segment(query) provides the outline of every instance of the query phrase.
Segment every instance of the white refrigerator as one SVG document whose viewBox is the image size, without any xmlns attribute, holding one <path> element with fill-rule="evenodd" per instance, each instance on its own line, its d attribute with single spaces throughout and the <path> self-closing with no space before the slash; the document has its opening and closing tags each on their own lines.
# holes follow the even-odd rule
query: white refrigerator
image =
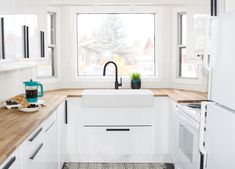
<svg viewBox="0 0 235 169">
<path fill-rule="evenodd" d="M 222 16 L 218 17 L 212 19 L 211 44 L 211 58 L 214 64 L 212 68 L 209 98 L 211 102 L 204 103 L 202 107 L 201 118 L 199 147 L 200 151 L 204 158 L 201 160 L 201 164 L 200 169 L 235 169 L 235 12 Z"/>
</svg>

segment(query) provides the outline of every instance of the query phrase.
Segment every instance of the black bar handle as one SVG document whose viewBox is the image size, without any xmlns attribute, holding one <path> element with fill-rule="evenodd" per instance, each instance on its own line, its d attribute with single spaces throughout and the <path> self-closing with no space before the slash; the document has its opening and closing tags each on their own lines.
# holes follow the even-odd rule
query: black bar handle
<svg viewBox="0 0 235 169">
<path fill-rule="evenodd" d="M 211 16 L 214 16 L 214 0 L 211 0 L 210 3 L 210 8 Z"/>
<path fill-rule="evenodd" d="M 130 131 L 130 129 L 128 128 L 107 128 L 106 131 Z"/>
<path fill-rule="evenodd" d="M 42 129 L 42 127 L 29 139 L 30 142 L 34 142 L 32 141 L 41 133 Z"/>
<path fill-rule="evenodd" d="M 27 58 L 27 48 L 26 37 L 27 39 L 26 34 L 26 27 L 27 26 L 23 25 L 23 46 L 24 54 L 24 58 Z"/>
<path fill-rule="evenodd" d="M 44 32 L 42 31 L 40 31 L 40 44 L 41 54 L 41 58 L 44 58 L 45 56 L 45 39 Z"/>
<path fill-rule="evenodd" d="M 43 144 L 42 142 L 32 155 L 32 157 L 31 155 L 29 159 L 32 160 L 34 159 L 43 146 Z"/>
<path fill-rule="evenodd" d="M 2 169 L 9 169 L 16 160 L 16 159 L 15 155 L 14 157 L 12 157 Z"/>
<path fill-rule="evenodd" d="M 65 102 L 65 124 L 68 124 L 68 103 L 66 99 Z"/>
<path fill-rule="evenodd" d="M 5 38 L 4 23 L 4 18 L 1 18 L 1 22 L 0 20 L 1 24 L 1 37 L 2 51 L 1 50 L 2 55 L 2 59 L 5 59 Z"/>
<path fill-rule="evenodd" d="M 43 57 L 45 57 L 45 32 L 43 32 Z"/>
<path fill-rule="evenodd" d="M 26 26 L 26 42 L 27 46 L 26 44 L 27 48 L 26 47 L 27 50 L 27 58 L 29 58 L 29 28 L 30 27 Z"/>
<path fill-rule="evenodd" d="M 217 16 L 217 0 L 214 0 L 214 16 Z"/>
<path fill-rule="evenodd" d="M 54 121 L 45 131 L 46 133 L 49 129 L 50 131 L 50 128 L 54 125 L 56 121 Z"/>
<path fill-rule="evenodd" d="M 211 0 L 211 6 L 210 4 L 211 8 L 211 16 L 217 16 L 217 0 Z"/>
</svg>

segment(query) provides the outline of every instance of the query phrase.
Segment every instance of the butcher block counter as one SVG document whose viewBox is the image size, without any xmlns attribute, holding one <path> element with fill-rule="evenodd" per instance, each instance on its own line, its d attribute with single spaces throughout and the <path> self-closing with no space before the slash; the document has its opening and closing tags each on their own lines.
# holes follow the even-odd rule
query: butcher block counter
<svg viewBox="0 0 235 169">
<path fill-rule="evenodd" d="M 0 108 L 0 164 L 5 161 L 12 152 L 23 143 L 23 142 L 39 125 L 49 117 L 64 100 L 68 97 L 81 97 L 83 90 L 81 89 L 60 89 L 56 90 L 45 92 L 45 96 L 42 99 L 46 101 L 47 105 L 41 108 L 38 112 L 34 113 L 27 113 L 21 112 L 16 109 L 8 110 L 5 108 Z M 192 102 L 207 101 L 207 93 L 190 91 L 173 89 L 151 89 L 153 92 L 155 97 L 169 97 L 177 102 Z"/>
</svg>

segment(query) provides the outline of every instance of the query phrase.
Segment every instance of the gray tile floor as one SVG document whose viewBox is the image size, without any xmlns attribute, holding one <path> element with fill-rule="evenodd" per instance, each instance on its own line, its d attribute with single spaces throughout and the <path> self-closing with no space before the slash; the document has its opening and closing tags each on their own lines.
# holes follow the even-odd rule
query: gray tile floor
<svg viewBox="0 0 235 169">
<path fill-rule="evenodd" d="M 63 167 L 63 169 L 174 169 L 174 167 L 172 165 L 168 164 L 148 163 L 65 163 Z"/>
</svg>

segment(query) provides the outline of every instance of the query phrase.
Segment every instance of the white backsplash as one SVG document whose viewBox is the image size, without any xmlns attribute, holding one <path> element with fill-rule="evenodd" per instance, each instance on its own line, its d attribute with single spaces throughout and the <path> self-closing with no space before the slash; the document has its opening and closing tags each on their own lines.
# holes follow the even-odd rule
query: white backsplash
<svg viewBox="0 0 235 169">
<path fill-rule="evenodd" d="M 15 70 L 9 71 L 0 72 L 0 101 L 2 101 L 9 98 L 19 94 L 24 93 L 24 87 L 23 83 L 24 81 L 28 81 L 30 79 L 36 79 L 36 67 L 27 68 Z"/>
</svg>

